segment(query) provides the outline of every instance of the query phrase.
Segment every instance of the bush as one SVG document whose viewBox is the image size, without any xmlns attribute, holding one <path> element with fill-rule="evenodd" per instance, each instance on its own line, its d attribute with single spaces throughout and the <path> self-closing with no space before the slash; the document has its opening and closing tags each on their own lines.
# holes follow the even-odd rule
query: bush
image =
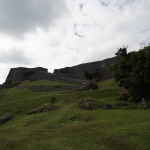
<svg viewBox="0 0 150 150">
<path fill-rule="evenodd" d="M 55 85 L 54 88 L 60 88 L 62 86 L 58 85 Z"/>
<path fill-rule="evenodd" d="M 56 101 L 56 98 L 55 97 L 51 97 L 51 98 L 50 102 L 53 103 L 57 102 Z"/>
</svg>

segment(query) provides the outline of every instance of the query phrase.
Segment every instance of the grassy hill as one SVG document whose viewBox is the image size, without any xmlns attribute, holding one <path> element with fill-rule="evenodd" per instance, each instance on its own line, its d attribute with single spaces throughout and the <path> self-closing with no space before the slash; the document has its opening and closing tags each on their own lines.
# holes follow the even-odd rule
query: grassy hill
<svg viewBox="0 0 150 150">
<path fill-rule="evenodd" d="M 77 108 L 78 101 L 85 98 L 93 100 L 100 104 L 109 104 L 114 105 L 119 102 L 120 102 L 117 97 L 117 92 L 119 89 L 114 79 L 110 79 L 101 82 L 98 84 L 99 90 L 67 93 L 63 91 L 51 92 L 34 92 L 27 89 L 16 89 L 15 87 L 10 89 L 0 89 L 0 116 L 9 111 L 13 116 L 11 120 L 3 124 L 0 124 L 0 149 L 3 150 L 42 150 L 128 150 L 150 150 L 150 110 L 142 110 L 138 108 L 138 104 L 130 103 L 126 106 L 118 108 L 105 109 L 101 107 L 91 111 Z M 27 115 L 30 110 L 41 107 L 45 104 L 50 102 L 52 96 L 56 98 L 55 109 L 51 111 L 37 114 Z M 65 85 L 65 83 L 59 83 L 44 81 L 36 82 L 26 82 L 21 84 L 32 85 Z M 73 115 L 75 118 L 71 119 Z"/>
</svg>

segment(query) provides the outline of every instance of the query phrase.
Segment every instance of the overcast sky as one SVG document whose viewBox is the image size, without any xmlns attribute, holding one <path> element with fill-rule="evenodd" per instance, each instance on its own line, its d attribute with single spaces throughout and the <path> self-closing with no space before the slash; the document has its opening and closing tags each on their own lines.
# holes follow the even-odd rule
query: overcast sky
<svg viewBox="0 0 150 150">
<path fill-rule="evenodd" d="M 139 42 L 148 45 L 150 42 L 150 0 L 0 0 L 0 78 L 0 83 L 3 83 L 9 72 L 10 68 L 21 67 L 43 67 L 48 68 L 49 72 L 53 72 L 54 69 L 58 69 L 62 67 L 72 66 L 83 63 L 100 60 L 115 56 L 116 49 L 124 46 L 128 46 L 128 51 L 140 50 L 140 46 Z"/>
</svg>

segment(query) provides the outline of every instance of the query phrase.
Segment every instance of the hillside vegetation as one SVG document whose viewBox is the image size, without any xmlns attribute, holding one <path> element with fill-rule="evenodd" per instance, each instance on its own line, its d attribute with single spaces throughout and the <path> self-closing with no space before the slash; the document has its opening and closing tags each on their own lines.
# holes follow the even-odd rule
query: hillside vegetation
<svg viewBox="0 0 150 150">
<path fill-rule="evenodd" d="M 150 86 L 150 46 L 148 46 L 136 52 L 135 51 L 127 53 L 127 47 L 120 48 L 116 54 L 117 55 L 121 57 L 121 59 L 119 63 L 114 66 L 114 68 L 116 71 L 115 79 L 118 81 L 118 85 L 121 87 L 124 87 L 125 90 L 129 92 L 126 93 L 130 93 L 128 95 L 128 100 L 138 102 L 142 100 L 140 99 L 145 99 L 149 100 L 150 98 L 150 90 L 149 92 Z"/>
<path fill-rule="evenodd" d="M 0 124 L 0 150 L 8 150 L 10 149 L 15 150 L 128 150 L 150 150 L 150 122 L 149 118 L 150 114 L 150 110 L 143 110 L 139 108 L 137 103 L 128 102 L 128 104 L 120 107 L 113 107 L 122 102 L 118 99 L 117 92 L 121 89 L 117 86 L 117 82 L 113 79 L 98 82 L 99 89 L 90 91 L 70 92 L 59 91 L 55 92 L 34 92 L 27 89 L 16 89 L 16 87 L 9 89 L 0 89 L 0 116 L 8 112 L 12 114 L 13 118 L 4 124 Z M 29 115 L 28 112 L 36 108 L 39 108 L 46 104 L 51 102 L 52 97 L 56 97 L 56 101 L 52 104 L 56 107 L 52 111 Z M 92 110 L 87 110 L 78 108 L 78 102 L 84 99 L 89 101 L 89 99 L 97 104 L 96 108 Z M 27 81 L 21 84 L 42 84 L 57 85 L 53 82 L 40 81 L 40 83 Z M 60 85 L 65 83 L 56 83 Z M 103 107 L 105 106 L 112 106 L 110 107 Z"/>
</svg>

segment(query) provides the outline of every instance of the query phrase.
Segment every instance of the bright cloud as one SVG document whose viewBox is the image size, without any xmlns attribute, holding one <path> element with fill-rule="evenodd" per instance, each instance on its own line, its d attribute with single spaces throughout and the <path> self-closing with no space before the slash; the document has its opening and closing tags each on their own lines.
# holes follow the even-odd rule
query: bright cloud
<svg viewBox="0 0 150 150">
<path fill-rule="evenodd" d="M 26 0 L 22 1 L 18 0 L 10 1 L 12 0 L 0 0 L 0 64 L 2 72 L 0 76 L 0 82 L 4 82 L 10 68 L 17 67 L 35 67 L 39 66 L 48 68 L 50 72 L 61 67 L 71 66 L 83 63 L 100 60 L 111 57 L 113 57 L 118 48 L 124 45 L 129 47 L 127 51 L 132 51 L 140 49 L 138 41 L 147 45 L 150 41 L 149 13 L 150 7 L 150 1 L 144 0 L 77 0 L 37 0 Z"/>
</svg>

